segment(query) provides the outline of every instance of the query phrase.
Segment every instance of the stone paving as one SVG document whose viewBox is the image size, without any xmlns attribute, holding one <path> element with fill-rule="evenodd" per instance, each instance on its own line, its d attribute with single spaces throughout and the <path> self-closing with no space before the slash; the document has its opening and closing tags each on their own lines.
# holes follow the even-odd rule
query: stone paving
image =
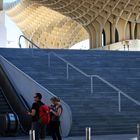
<svg viewBox="0 0 140 140">
<path fill-rule="evenodd" d="M 132 134 L 128 134 L 130 135 L 104 135 L 96 136 L 92 136 L 91 140 L 137 140 L 136 135 Z M 27 136 L 23 136 L 25 137 L 0 137 L 0 140 L 29 140 L 29 137 Z M 66 137 L 68 138 L 63 138 L 63 140 L 85 140 L 85 137 Z M 47 136 L 46 140 L 52 140 L 52 138 L 48 137 Z"/>
</svg>

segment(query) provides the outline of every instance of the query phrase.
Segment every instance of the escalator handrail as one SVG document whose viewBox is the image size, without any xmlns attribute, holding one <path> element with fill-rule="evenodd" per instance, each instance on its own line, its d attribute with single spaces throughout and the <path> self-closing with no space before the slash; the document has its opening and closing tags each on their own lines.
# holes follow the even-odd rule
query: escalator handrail
<svg viewBox="0 0 140 140">
<path fill-rule="evenodd" d="M 12 87 L 15 92 L 15 93 L 18 97 L 26 109 L 26 110 L 30 110 L 30 106 L 24 101 L 23 97 L 21 97 L 21 96 L 15 89 L 13 85 L 9 79 L 2 66 L 0 64 L 0 67 L 4 73 L 5 76 L 8 81 Z"/>
</svg>

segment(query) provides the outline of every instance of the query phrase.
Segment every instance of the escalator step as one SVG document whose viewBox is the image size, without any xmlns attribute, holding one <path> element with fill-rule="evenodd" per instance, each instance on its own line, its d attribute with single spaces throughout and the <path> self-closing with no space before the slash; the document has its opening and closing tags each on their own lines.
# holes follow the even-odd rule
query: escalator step
<svg viewBox="0 0 140 140">
<path fill-rule="evenodd" d="M 11 112 L 11 110 L 7 102 L 2 93 L 2 89 L 0 87 L 0 113 L 4 113 Z"/>
</svg>

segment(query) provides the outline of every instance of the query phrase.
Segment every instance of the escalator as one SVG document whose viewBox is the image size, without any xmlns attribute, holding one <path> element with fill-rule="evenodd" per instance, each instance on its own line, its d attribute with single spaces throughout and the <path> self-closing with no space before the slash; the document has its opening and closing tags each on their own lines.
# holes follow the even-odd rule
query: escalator
<svg viewBox="0 0 140 140">
<path fill-rule="evenodd" d="M 17 134 L 19 129 L 19 121 L 18 117 L 10 105 L 1 87 L 0 88 L 0 134 L 3 136 L 13 136 Z"/>
<path fill-rule="evenodd" d="M 23 134 L 28 134 L 31 124 L 31 119 L 27 114 L 27 110 L 31 109 L 30 108 L 28 104 L 24 98 L 17 92 L 13 85 L 8 78 L 8 77 L 4 71 L 4 70 L 0 64 L 0 135 L 5 136 L 15 136 L 20 133 L 20 135 Z"/>
</svg>

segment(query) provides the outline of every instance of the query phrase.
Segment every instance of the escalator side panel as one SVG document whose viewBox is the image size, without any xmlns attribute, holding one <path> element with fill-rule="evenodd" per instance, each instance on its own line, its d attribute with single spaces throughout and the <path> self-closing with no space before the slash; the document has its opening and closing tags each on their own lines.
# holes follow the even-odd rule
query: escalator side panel
<svg viewBox="0 0 140 140">
<path fill-rule="evenodd" d="M 30 127 L 31 123 L 31 118 L 29 118 L 29 116 L 27 114 L 27 109 L 24 105 L 19 97 L 20 95 L 17 93 L 12 84 L 9 80 L 6 74 L 2 68 L 1 64 L 0 66 L 0 85 L 2 88 L 5 94 L 5 95 L 13 109 L 17 114 L 22 125 L 25 130 L 28 131 Z"/>
</svg>

